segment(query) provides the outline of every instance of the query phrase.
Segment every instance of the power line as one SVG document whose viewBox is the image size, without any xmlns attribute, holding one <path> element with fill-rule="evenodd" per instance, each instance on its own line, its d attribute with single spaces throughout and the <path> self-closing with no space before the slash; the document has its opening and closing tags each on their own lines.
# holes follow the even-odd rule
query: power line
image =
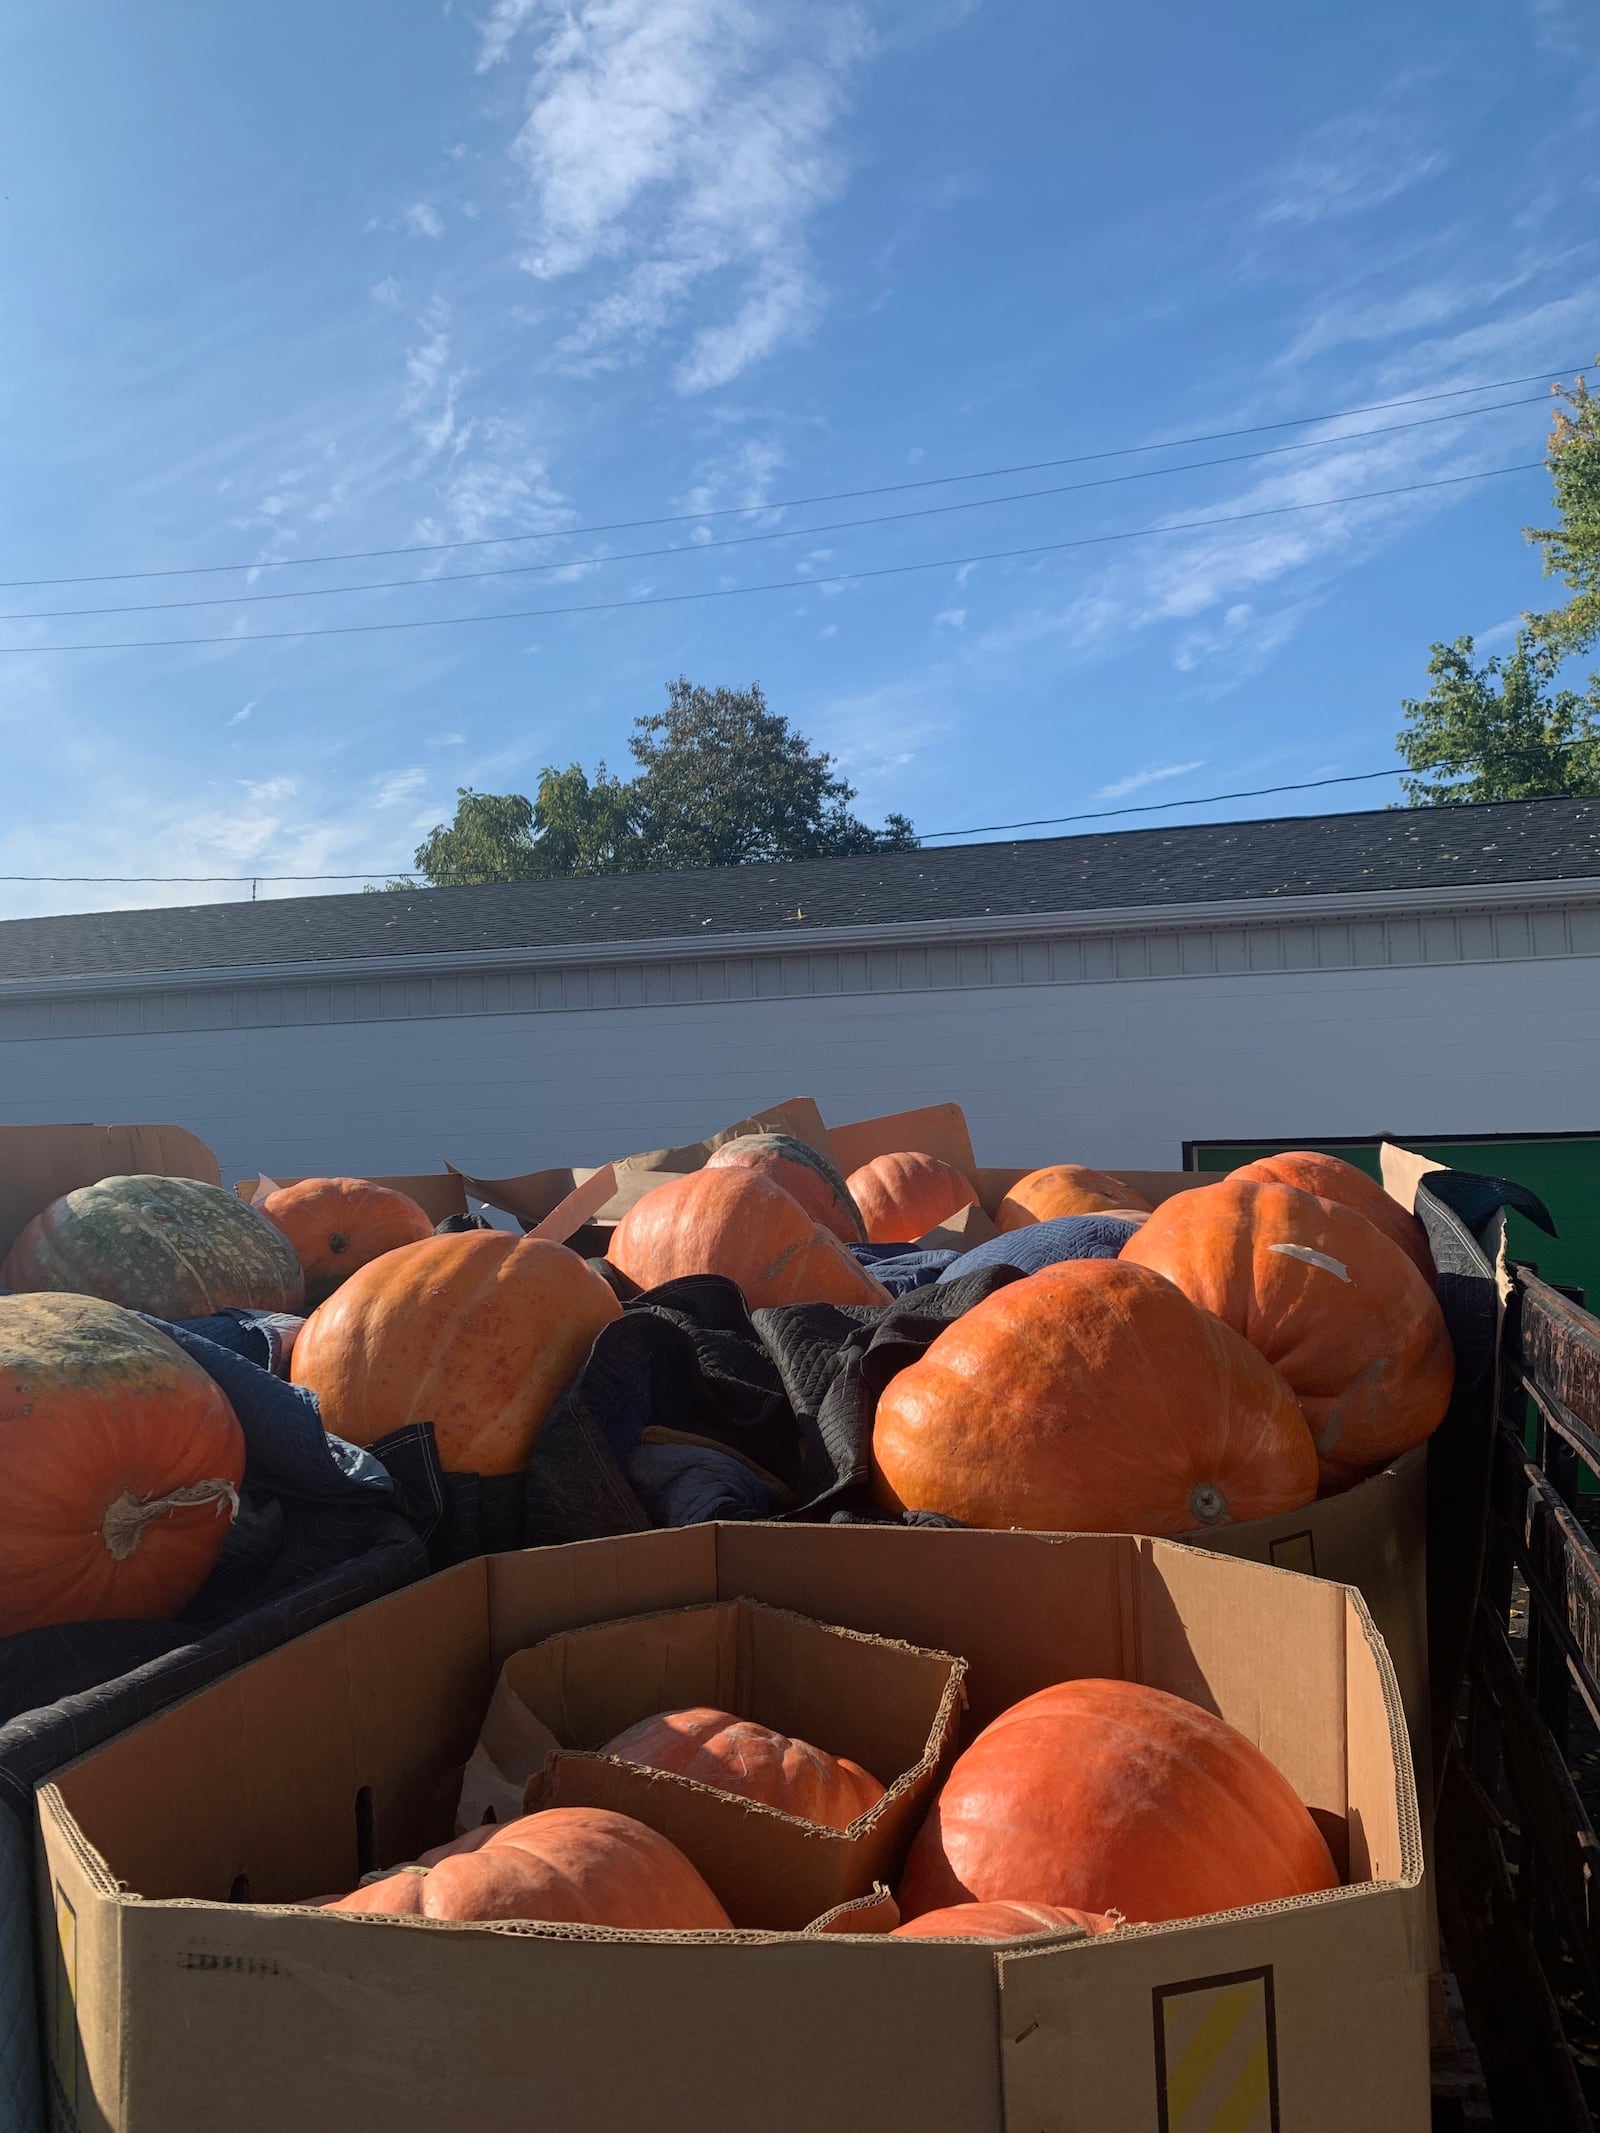
<svg viewBox="0 0 1600 2133">
<path fill-rule="evenodd" d="M 1044 460 L 765 502 L 571 527 L 297 557 L 256 558 L 235 562 L 7 580 L 0 579 L 0 590 L 8 590 L 273 569 L 452 552 L 538 540 L 565 539 L 665 525 L 690 523 L 900 493 L 959 482 L 1001 478 L 1104 460 L 1179 449 L 1411 406 L 1428 404 L 1555 379 L 1596 367 L 1589 363 L 1573 363 L 1522 376 L 1255 425 Z"/>
<path fill-rule="evenodd" d="M 971 826 L 962 829 L 919 833 L 921 844 L 936 838 L 976 836 L 1011 830 L 1117 818 L 1135 814 L 1201 807 L 1222 802 L 1417 775 L 1415 767 L 1402 764 L 1387 768 L 1159 802 L 1155 802 L 998 824 Z M 418 873 L 414 865 L 406 867 L 370 867 L 352 872 L 336 873 L 179 876 L 127 875 L 70 876 L 0 873 L 0 882 L 40 884 L 146 884 L 187 885 L 366 880 L 381 872 L 394 876 Z M 1484 752 L 1481 762 L 1526 761 L 1530 750 Z M 1558 753 L 1574 747 L 1595 745 L 1592 736 L 1551 744 L 1548 753 Z M 1571 794 L 1524 795 L 1528 801 L 1580 797 Z M 1402 811 L 1429 811 L 1432 807 L 1459 803 L 1438 802 Z"/>
<path fill-rule="evenodd" d="M 1369 501 L 1384 500 L 1541 468 L 1545 462 L 1539 460 L 1370 491 L 1156 526 L 982 553 L 735 586 L 639 596 L 527 610 L 495 610 L 480 614 L 395 620 L 294 629 L 86 643 L 0 646 L 0 657 L 189 647 L 219 644 L 240 647 L 272 642 L 557 618 L 815 588 L 1035 556 L 1234 525 Z"/>
<path fill-rule="evenodd" d="M 563 571 L 671 556 L 694 557 L 725 548 L 799 539 L 1145 481 L 1372 439 L 1471 418 L 1482 413 L 1546 404 L 1544 394 L 1426 417 L 1412 421 L 1201 460 L 993 496 L 964 499 L 854 519 L 740 535 L 701 543 L 564 558 L 428 577 L 409 577 L 366 583 L 59 610 L 0 613 L 0 623 L 220 607 L 439 586 L 522 574 Z"/>
</svg>

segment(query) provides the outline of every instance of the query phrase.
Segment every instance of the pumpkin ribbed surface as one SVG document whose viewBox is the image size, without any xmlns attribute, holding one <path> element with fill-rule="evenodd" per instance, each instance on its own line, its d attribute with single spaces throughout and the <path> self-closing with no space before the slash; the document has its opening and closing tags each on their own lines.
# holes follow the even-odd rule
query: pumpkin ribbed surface
<svg viewBox="0 0 1600 2133">
<path fill-rule="evenodd" d="M 1277 1513 L 1310 1502 L 1316 1490 L 1317 1459 L 1304 1418 L 1288 1385 L 1243 1338 L 1157 1275 L 1119 1260 L 1064 1262 L 999 1290 L 945 1328 L 920 1359 L 894 1377 L 879 1400 L 872 1441 L 873 1493 L 885 1509 L 939 1512 L 976 1527 L 1173 1534 Z"/>
<path fill-rule="evenodd" d="M 685 1777 L 824 1826 L 844 1830 L 884 1796 L 885 1787 L 858 1764 L 756 1723 L 713 1708 L 700 1707 L 658 1714 L 635 1723 L 604 1745 L 601 1754 Z"/>
<path fill-rule="evenodd" d="M 797 1303 L 882 1304 L 890 1301 L 887 1290 L 853 1259 L 846 1247 L 782 1188 L 757 1172 L 740 1167 L 706 1168 L 653 1189 L 619 1221 L 607 1257 L 644 1290 L 687 1275 L 715 1272 L 737 1283 L 751 1309 Z"/>
<path fill-rule="evenodd" d="M 80 1295 L 35 1294 L 0 1299 L 0 1637 L 50 1625 L 111 1618 L 167 1619 L 191 1600 L 214 1565 L 234 1515 L 246 1458 L 242 1433 L 228 1401 L 209 1375 L 155 1328 L 115 1305 Z"/>
<path fill-rule="evenodd" d="M 310 1178 L 272 1192 L 260 1204 L 259 1212 L 285 1235 L 295 1250 L 304 1274 L 307 1303 L 314 1308 L 355 1270 L 387 1252 L 432 1236 L 434 1226 L 422 1208 L 406 1194 L 356 1178 Z"/>
<path fill-rule="evenodd" d="M 302 1307 L 304 1278 L 292 1245 L 271 1223 L 220 1188 L 186 1178 L 136 1175 L 110 1177 L 57 1198 L 22 1230 L 0 1270 L 0 1289 L 82 1293 L 166 1319 L 197 1318 L 232 1308 L 295 1313 Z"/>
<path fill-rule="evenodd" d="M 706 1169 L 742 1168 L 757 1172 L 789 1193 L 810 1216 L 846 1244 L 867 1242 L 864 1226 L 841 1173 L 828 1157 L 797 1137 L 780 1133 L 743 1135 L 718 1147 L 707 1160 Z"/>
<path fill-rule="evenodd" d="M 904 1920 L 969 1900 L 1050 1904 L 1147 1922 L 1183 1918 L 1332 1889 L 1340 1883 L 1325 1841 L 1288 1780 L 1251 1741 L 1225 1721 L 1167 1692 L 1129 1681 L 1086 1679 L 1046 1688 L 1002 1713 L 959 1758 L 912 1846 L 897 1895 Z"/>
<path fill-rule="evenodd" d="M 978 1204 L 978 1193 L 964 1173 L 940 1159 L 914 1150 L 880 1155 L 854 1171 L 847 1181 L 848 1191 L 859 1210 L 871 1243 L 911 1242 L 944 1223 L 966 1207 Z"/>
<path fill-rule="evenodd" d="M 406 1869 L 323 1907 L 334 1910 L 413 1915 L 465 1923 L 517 1919 L 651 1931 L 722 1930 L 731 1924 L 724 1909 L 690 1860 L 669 1840 L 630 1817 L 600 1808 L 551 1808 L 498 1828 L 486 1839 L 460 1840 L 427 1869 Z"/>
<path fill-rule="evenodd" d="M 943 1938 L 998 1940 L 1075 1928 L 1091 1937 L 1114 1930 L 1118 1921 L 1108 1916 L 1062 1906 L 1011 1901 L 965 1903 L 928 1912 L 891 1930 L 889 1937 L 906 1939 Z"/>
<path fill-rule="evenodd" d="M 1111 1174 L 1081 1165 L 1063 1164 L 1039 1168 L 1016 1182 L 1003 1197 L 996 1212 L 996 1225 L 1003 1234 L 1036 1222 L 1068 1216 L 1118 1211 L 1147 1212 L 1150 1204 L 1139 1193 Z"/>
<path fill-rule="evenodd" d="M 476 1231 L 398 1247 L 358 1270 L 313 1313 L 297 1337 L 291 1363 L 292 1380 L 316 1392 L 327 1431 L 364 1446 L 409 1423 L 431 1422 L 443 1468 L 497 1475 L 522 1470 L 547 1415 L 585 1359 L 600 1328 L 621 1315 L 621 1305 L 605 1281 L 567 1247 L 496 1231 Z"/>
<path fill-rule="evenodd" d="M 1395 1202 L 1377 1182 L 1355 1166 L 1339 1158 L 1310 1151 L 1292 1151 L 1257 1160 L 1230 1173 L 1234 1182 L 1284 1184 L 1356 1210 L 1402 1249 L 1431 1284 L 1435 1278 L 1435 1266 L 1422 1222 Z"/>
<path fill-rule="evenodd" d="M 1344 1468 L 1380 1466 L 1429 1436 L 1445 1415 L 1453 1383 L 1454 1353 L 1433 1288 L 1403 1251 L 1355 1210 L 1284 1185 L 1248 1183 L 1231 1177 L 1213 1186 L 1181 1193 L 1163 1203 L 1125 1245 L 1120 1263 L 1155 1269 L 1177 1284 L 1194 1302 L 1225 1320 L 1274 1364 L 1299 1397 L 1320 1456 Z"/>
</svg>

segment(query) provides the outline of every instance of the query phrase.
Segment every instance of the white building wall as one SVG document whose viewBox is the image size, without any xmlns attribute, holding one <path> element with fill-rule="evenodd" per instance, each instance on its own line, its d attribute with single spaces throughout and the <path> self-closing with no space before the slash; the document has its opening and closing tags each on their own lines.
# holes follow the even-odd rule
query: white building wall
<svg viewBox="0 0 1600 2133">
<path fill-rule="evenodd" d="M 1600 1122 L 1600 958 L 1569 954 L 1545 960 L 1183 977 L 407 1019 L 28 1040 L 0 1043 L 0 1123 L 171 1121 L 196 1131 L 217 1151 L 225 1176 L 432 1171 L 447 1158 L 479 1176 L 505 1175 L 694 1139 L 758 1105 L 804 1092 L 837 1121 L 953 1098 L 965 1105 L 980 1159 L 998 1164 L 1074 1160 L 1114 1167 L 1177 1167 L 1185 1139 L 1307 1138 L 1388 1131 L 1402 1136 L 1593 1130 Z"/>
</svg>

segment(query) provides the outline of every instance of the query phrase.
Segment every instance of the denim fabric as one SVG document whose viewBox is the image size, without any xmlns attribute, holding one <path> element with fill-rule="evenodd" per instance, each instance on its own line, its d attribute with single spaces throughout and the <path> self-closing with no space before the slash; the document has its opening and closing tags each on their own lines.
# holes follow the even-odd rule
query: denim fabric
<svg viewBox="0 0 1600 2133">
<path fill-rule="evenodd" d="M 1027 1275 L 1066 1261 L 1115 1259 L 1139 1225 L 1101 1215 L 1074 1215 L 1038 1222 L 988 1240 L 966 1253 L 937 1278 L 946 1282 L 991 1265 L 1008 1265 Z"/>
</svg>

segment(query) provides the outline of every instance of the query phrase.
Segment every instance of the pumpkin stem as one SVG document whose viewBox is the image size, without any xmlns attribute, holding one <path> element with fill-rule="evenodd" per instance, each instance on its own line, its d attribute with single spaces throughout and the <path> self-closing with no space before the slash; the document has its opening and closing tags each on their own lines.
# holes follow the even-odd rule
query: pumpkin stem
<svg viewBox="0 0 1600 2133">
<path fill-rule="evenodd" d="M 102 1539 L 116 1562 L 123 1562 L 133 1555 L 141 1543 L 147 1524 L 176 1510 L 210 1503 L 218 1509 L 226 1502 L 229 1524 L 238 1516 L 239 1494 L 231 1484 L 219 1479 L 195 1483 L 156 1498 L 141 1498 L 126 1490 L 106 1507 L 102 1523 Z"/>
<path fill-rule="evenodd" d="M 1199 1525 L 1213 1525 L 1226 1519 L 1228 1515 L 1227 1499 L 1213 1484 L 1199 1483 L 1190 1492 L 1189 1505 Z"/>
</svg>

